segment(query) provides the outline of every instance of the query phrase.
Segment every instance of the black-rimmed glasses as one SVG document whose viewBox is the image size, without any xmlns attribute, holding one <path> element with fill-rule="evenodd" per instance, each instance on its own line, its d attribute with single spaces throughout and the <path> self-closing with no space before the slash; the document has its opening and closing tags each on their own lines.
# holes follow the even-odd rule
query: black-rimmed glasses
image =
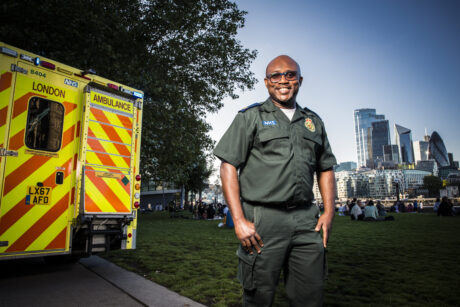
<svg viewBox="0 0 460 307">
<path fill-rule="evenodd" d="M 287 81 L 292 81 L 297 80 L 297 71 L 286 71 L 288 72 L 280 73 L 274 73 L 266 77 L 273 83 L 277 83 L 281 81 L 283 75 Z"/>
</svg>

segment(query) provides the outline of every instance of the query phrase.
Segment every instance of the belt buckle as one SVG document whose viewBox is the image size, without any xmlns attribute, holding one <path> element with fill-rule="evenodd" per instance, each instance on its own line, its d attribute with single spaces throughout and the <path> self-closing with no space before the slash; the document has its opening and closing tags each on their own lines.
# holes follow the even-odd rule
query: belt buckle
<svg viewBox="0 0 460 307">
<path fill-rule="evenodd" d="M 298 206 L 295 204 L 289 203 L 287 204 L 286 205 L 286 209 L 288 210 L 296 208 Z"/>
</svg>

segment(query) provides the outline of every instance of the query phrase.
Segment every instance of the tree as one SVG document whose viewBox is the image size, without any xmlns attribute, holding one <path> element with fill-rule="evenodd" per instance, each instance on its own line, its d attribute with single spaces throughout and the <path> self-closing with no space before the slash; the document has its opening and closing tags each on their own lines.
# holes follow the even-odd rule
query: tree
<svg viewBox="0 0 460 307">
<path fill-rule="evenodd" d="M 424 188 L 428 189 L 429 193 L 430 196 L 434 197 L 438 197 L 439 195 L 439 191 L 442 187 L 442 181 L 439 177 L 431 175 L 429 176 L 425 176 L 423 180 L 424 184 Z"/>
<path fill-rule="evenodd" d="M 204 0 L 196 1 L 174 0 L 169 1 L 153 0 L 84 0 L 66 1 L 62 0 L 24 1 L 5 0 L 0 7 L 0 40 L 13 45 L 83 69 L 93 68 L 100 75 L 145 91 L 141 160 L 141 171 L 144 179 L 173 181 L 179 184 L 188 181 L 194 164 L 208 155 L 213 143 L 208 134 L 210 128 L 204 119 L 205 112 L 214 112 L 222 107 L 222 99 L 227 96 L 237 98 L 236 90 L 252 89 L 256 79 L 248 69 L 257 52 L 245 49 L 236 38 L 237 31 L 244 26 L 244 17 L 246 12 L 238 10 L 236 4 L 226 0 Z"/>
</svg>

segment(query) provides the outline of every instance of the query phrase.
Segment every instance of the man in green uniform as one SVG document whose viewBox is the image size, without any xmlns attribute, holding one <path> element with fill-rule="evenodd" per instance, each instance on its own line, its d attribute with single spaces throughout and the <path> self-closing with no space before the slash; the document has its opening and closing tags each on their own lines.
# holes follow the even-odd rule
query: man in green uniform
<svg viewBox="0 0 460 307">
<path fill-rule="evenodd" d="M 313 112 L 306 108 L 302 109 L 295 101 L 302 79 L 299 65 L 290 57 L 283 55 L 271 61 L 267 67 L 265 82 L 270 97 L 264 102 L 252 105 L 240 111 L 216 147 L 214 153 L 222 162 L 220 171 L 224 193 L 234 221 L 236 235 L 241 244 L 237 252 L 239 258 L 238 277 L 244 289 L 243 306 L 271 306 L 281 272 L 284 273 L 286 290 L 291 306 L 322 306 L 323 284 L 326 273 L 325 250 L 334 215 L 335 180 L 332 168 L 336 161 L 330 147 L 322 120 Z M 324 205 L 324 213 L 319 217 L 319 209 L 313 204 L 313 176 L 316 171 Z"/>
</svg>

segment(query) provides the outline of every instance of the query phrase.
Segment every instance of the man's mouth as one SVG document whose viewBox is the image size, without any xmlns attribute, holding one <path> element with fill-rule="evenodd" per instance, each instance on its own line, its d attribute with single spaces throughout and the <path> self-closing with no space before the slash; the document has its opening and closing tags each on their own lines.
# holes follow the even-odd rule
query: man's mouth
<svg viewBox="0 0 460 307">
<path fill-rule="evenodd" d="M 288 94 L 290 92 L 290 88 L 278 88 L 278 91 L 282 94 Z"/>
</svg>

